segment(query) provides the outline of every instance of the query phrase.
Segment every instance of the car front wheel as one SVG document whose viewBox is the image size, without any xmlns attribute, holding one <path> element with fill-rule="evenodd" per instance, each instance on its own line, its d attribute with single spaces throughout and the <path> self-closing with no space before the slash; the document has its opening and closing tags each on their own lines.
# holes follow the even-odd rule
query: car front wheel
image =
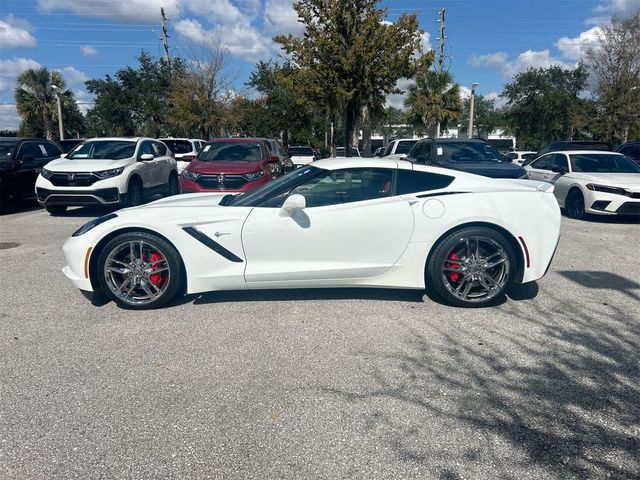
<svg viewBox="0 0 640 480">
<path fill-rule="evenodd" d="M 169 302 L 180 290 L 183 283 L 183 270 L 180 255 L 171 244 L 159 236 L 144 232 L 131 232 L 122 234 L 109 241 L 100 253 L 96 266 L 96 274 L 101 290 L 122 308 L 141 310 L 157 308 Z"/>
<path fill-rule="evenodd" d="M 585 202 L 584 197 L 580 191 L 574 188 L 574 189 L 570 191 L 567 197 L 565 204 L 565 209 L 566 213 L 570 218 L 579 219 L 584 219 L 586 215 L 585 212 Z"/>
<path fill-rule="evenodd" d="M 452 305 L 463 307 L 483 307 L 491 304 L 501 297 L 513 281 L 517 267 L 516 254 L 508 239 L 500 233 L 490 228 L 482 227 L 469 227 L 450 234 L 437 245 L 430 258 L 427 268 L 427 288 L 431 287 L 443 300 Z"/>
</svg>

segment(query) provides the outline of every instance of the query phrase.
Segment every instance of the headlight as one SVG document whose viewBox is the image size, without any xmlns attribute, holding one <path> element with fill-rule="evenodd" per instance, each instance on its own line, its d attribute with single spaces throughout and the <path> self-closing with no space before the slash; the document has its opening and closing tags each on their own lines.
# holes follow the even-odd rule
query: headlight
<svg viewBox="0 0 640 480">
<path fill-rule="evenodd" d="M 85 224 L 72 234 L 73 237 L 81 236 L 95 227 L 109 220 L 117 217 L 117 213 L 112 213 L 107 215 L 96 218 Z"/>
<path fill-rule="evenodd" d="M 53 174 L 54 173 L 48 170 L 43 168 L 41 172 L 42 178 L 49 179 Z"/>
<path fill-rule="evenodd" d="M 263 175 L 264 177 L 264 172 L 263 170 L 259 170 L 261 171 L 250 173 L 246 173 L 242 175 L 247 179 L 247 180 L 252 181 L 262 177 Z"/>
<path fill-rule="evenodd" d="M 199 173 L 191 172 L 190 170 L 186 169 L 182 171 L 182 174 L 183 176 L 191 180 L 196 181 L 200 176 L 200 174 Z"/>
<path fill-rule="evenodd" d="M 119 175 L 123 173 L 124 167 L 120 167 L 122 168 L 119 168 L 107 170 L 102 171 L 94 172 L 94 174 L 102 179 L 104 179 L 114 177 Z"/>
<path fill-rule="evenodd" d="M 626 191 L 623 189 L 618 187 L 614 187 L 594 184 L 590 183 L 586 185 L 586 188 L 592 191 L 596 191 L 613 194 L 626 195 Z"/>
</svg>

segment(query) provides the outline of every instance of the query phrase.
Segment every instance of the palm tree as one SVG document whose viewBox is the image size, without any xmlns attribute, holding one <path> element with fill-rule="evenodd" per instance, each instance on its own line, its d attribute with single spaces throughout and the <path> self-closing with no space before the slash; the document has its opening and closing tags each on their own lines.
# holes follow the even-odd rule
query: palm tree
<svg viewBox="0 0 640 480">
<path fill-rule="evenodd" d="M 438 123 L 446 130 L 447 123 L 459 119 L 462 113 L 462 105 L 459 85 L 453 83 L 453 76 L 447 71 L 440 72 L 427 70 L 425 74 L 419 74 L 414 84 L 410 88 L 404 103 L 408 110 L 408 118 L 412 123 L 424 125 L 430 137 L 435 136 Z"/>
<path fill-rule="evenodd" d="M 55 93 L 51 86 L 53 84 L 59 87 L 61 92 L 66 92 L 65 83 L 60 73 L 55 71 L 51 72 L 45 67 L 33 69 L 28 69 L 22 72 L 17 78 L 17 85 L 15 91 L 16 108 L 22 119 L 21 130 L 33 130 L 33 134 L 38 136 L 43 135 L 48 139 L 53 139 L 54 135 L 53 125 L 57 120 L 57 110 Z"/>
</svg>

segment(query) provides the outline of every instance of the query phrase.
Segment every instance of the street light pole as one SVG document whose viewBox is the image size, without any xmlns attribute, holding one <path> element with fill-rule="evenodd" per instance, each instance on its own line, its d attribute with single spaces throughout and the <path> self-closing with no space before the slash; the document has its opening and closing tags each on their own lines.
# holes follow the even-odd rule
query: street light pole
<svg viewBox="0 0 640 480">
<path fill-rule="evenodd" d="M 472 138 L 473 136 L 473 126 L 474 112 L 475 90 L 479 84 L 477 83 L 473 83 L 472 86 L 470 100 L 470 110 L 468 130 L 468 138 Z"/>
<path fill-rule="evenodd" d="M 57 104 L 58 118 L 59 134 L 60 140 L 64 140 L 64 134 L 62 114 L 62 108 L 59 87 L 56 85 L 51 85 L 51 86 L 55 93 Z"/>
</svg>

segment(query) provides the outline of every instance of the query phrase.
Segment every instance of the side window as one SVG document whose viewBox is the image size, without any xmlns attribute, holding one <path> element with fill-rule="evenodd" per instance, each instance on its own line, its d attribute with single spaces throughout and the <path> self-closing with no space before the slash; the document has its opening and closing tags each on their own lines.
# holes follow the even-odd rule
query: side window
<svg viewBox="0 0 640 480">
<path fill-rule="evenodd" d="M 510 152 L 506 154 L 507 157 L 513 160 L 517 159 L 518 158 L 518 154 L 516 153 Z"/>
<path fill-rule="evenodd" d="M 393 173 L 393 169 L 377 168 L 358 168 L 354 169 L 333 170 L 312 179 L 308 182 L 295 188 L 290 194 L 299 194 L 305 197 L 307 207 L 315 207 L 354 202 L 386 197 L 390 196 Z"/>
<path fill-rule="evenodd" d="M 554 157 L 552 163 L 551 167 L 558 167 L 563 169 L 568 172 L 568 162 L 566 156 L 563 154 L 556 154 L 552 156 Z"/>
<path fill-rule="evenodd" d="M 158 142 L 154 142 L 153 141 L 152 146 L 154 150 L 154 155 L 155 157 L 164 156 L 167 154 L 166 148 L 162 143 Z"/>
<path fill-rule="evenodd" d="M 23 159 L 27 155 L 32 155 L 36 158 L 41 158 L 45 156 L 38 147 L 36 143 L 32 142 L 26 142 L 22 144 L 22 145 L 16 158 Z"/>
<path fill-rule="evenodd" d="M 409 154 L 412 159 L 418 159 L 418 157 L 424 157 L 420 160 L 429 160 L 431 151 L 431 146 L 430 142 L 419 142 L 414 145 Z"/>
<path fill-rule="evenodd" d="M 410 170 L 398 170 L 397 194 L 400 195 L 435 190 L 445 188 L 453 182 L 454 177 L 426 172 Z"/>
<path fill-rule="evenodd" d="M 61 155 L 62 152 L 55 144 L 51 143 L 43 143 L 44 147 L 47 153 L 47 156 L 52 157 Z"/>
<path fill-rule="evenodd" d="M 544 155 L 531 164 L 531 167 L 536 169 L 547 170 L 551 170 L 554 155 Z"/>
<path fill-rule="evenodd" d="M 400 141 L 396 149 L 395 154 L 406 154 L 410 152 L 412 148 L 417 142 L 411 141 Z"/>
<path fill-rule="evenodd" d="M 138 153 L 138 157 L 139 159 L 141 155 L 146 154 L 150 154 L 156 156 L 151 143 L 150 141 L 143 141 L 140 146 Z"/>
</svg>

